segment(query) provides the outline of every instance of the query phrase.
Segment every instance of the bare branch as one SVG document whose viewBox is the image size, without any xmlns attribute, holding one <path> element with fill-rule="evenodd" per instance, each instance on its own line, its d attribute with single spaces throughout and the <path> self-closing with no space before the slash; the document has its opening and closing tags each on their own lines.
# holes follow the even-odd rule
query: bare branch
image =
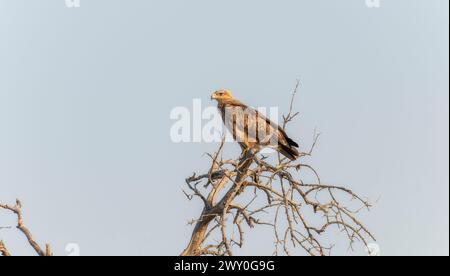
<svg viewBox="0 0 450 276">
<path fill-rule="evenodd" d="M 11 255 L 3 242 L 3 241 L 0 240 L 0 255 L 6 257 L 12 256 Z"/>
<path fill-rule="evenodd" d="M 53 254 L 50 245 L 47 244 L 46 247 L 45 252 L 36 241 L 28 228 L 25 226 L 24 221 L 22 210 L 22 206 L 21 202 L 17 198 L 15 206 L 11 206 L 2 204 L 0 204 L 0 208 L 3 209 L 13 212 L 17 217 L 18 222 L 17 227 L 25 236 L 30 245 L 39 256 L 52 256 Z M 6 253 L 4 252 L 2 251 L 2 253 Z M 4 244 L 3 247 L 4 249 Z"/>
</svg>

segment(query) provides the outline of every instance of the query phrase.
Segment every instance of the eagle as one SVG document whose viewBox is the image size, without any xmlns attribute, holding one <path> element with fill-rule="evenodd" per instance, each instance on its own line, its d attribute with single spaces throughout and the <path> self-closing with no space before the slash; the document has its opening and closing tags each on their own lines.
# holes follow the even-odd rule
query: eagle
<svg viewBox="0 0 450 276">
<path fill-rule="evenodd" d="M 212 94 L 211 99 L 217 101 L 219 110 L 224 124 L 231 133 L 235 141 L 239 143 L 243 151 L 250 150 L 257 152 L 264 148 L 270 148 L 274 149 L 292 161 L 296 160 L 300 154 L 298 150 L 299 145 L 288 136 L 283 129 L 265 117 L 256 110 L 248 106 L 237 100 L 229 90 L 219 90 Z"/>
</svg>

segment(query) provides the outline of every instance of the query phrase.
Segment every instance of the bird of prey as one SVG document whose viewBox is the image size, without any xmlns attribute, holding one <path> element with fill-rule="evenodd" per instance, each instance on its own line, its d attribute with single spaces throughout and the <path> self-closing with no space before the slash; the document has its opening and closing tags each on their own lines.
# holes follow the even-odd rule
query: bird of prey
<svg viewBox="0 0 450 276">
<path fill-rule="evenodd" d="M 300 154 L 296 148 L 300 146 L 286 135 L 283 129 L 262 115 L 256 110 L 247 106 L 234 98 L 232 92 L 228 90 L 219 90 L 212 94 L 211 99 L 218 101 L 218 108 L 221 114 L 225 126 L 230 131 L 234 138 L 239 144 L 243 150 L 252 150 L 257 152 L 264 148 L 271 148 L 276 150 L 283 155 L 293 161 L 297 159 Z"/>
</svg>

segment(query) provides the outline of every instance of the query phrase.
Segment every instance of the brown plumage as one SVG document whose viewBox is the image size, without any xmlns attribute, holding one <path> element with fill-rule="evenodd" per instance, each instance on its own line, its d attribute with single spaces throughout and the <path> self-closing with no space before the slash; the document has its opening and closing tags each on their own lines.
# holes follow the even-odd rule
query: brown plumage
<svg viewBox="0 0 450 276">
<path fill-rule="evenodd" d="M 218 108 L 222 116 L 223 121 L 228 130 L 233 134 L 233 138 L 238 142 L 243 150 L 250 149 L 257 151 L 267 147 L 273 148 L 291 160 L 296 160 L 299 156 L 299 152 L 296 148 L 300 146 L 287 136 L 283 129 L 278 126 L 262 115 L 256 110 L 247 106 L 234 98 L 233 94 L 227 90 L 219 90 L 210 97 L 218 102 Z"/>
</svg>

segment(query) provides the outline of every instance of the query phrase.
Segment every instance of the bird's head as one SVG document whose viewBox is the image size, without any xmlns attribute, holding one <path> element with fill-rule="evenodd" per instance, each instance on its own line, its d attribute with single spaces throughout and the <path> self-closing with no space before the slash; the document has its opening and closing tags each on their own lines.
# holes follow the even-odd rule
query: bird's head
<svg viewBox="0 0 450 276">
<path fill-rule="evenodd" d="M 219 102 L 227 101 L 235 99 L 231 91 L 227 90 L 220 90 L 215 92 L 214 92 L 211 97 L 212 100 L 215 100 Z"/>
</svg>

